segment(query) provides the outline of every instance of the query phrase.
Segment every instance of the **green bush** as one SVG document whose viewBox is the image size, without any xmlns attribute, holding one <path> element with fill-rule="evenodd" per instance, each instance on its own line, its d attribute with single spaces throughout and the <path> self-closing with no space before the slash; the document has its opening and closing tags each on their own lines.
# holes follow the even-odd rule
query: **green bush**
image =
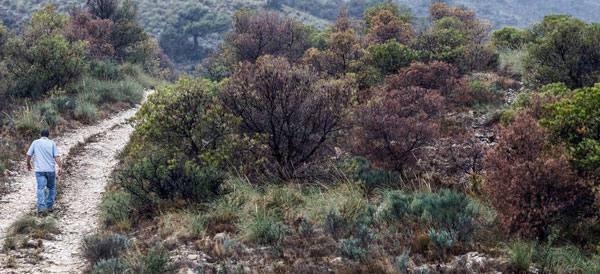
<svg viewBox="0 0 600 274">
<path fill-rule="evenodd" d="M 133 205 L 138 211 L 147 214 L 151 214 L 159 207 L 175 200 L 183 200 L 192 203 L 205 202 L 212 199 L 218 195 L 220 186 L 224 180 L 223 172 L 212 167 L 200 166 L 194 162 L 175 159 L 171 159 L 156 152 L 128 163 L 123 168 L 117 172 L 117 183 L 134 197 Z"/>
<path fill-rule="evenodd" d="M 91 102 L 83 100 L 78 100 L 75 108 L 73 112 L 75 118 L 84 122 L 89 123 L 96 121 L 98 118 L 98 110 L 95 104 Z"/>
<path fill-rule="evenodd" d="M 390 222 L 394 222 L 402 224 L 409 220 L 420 224 L 429 226 L 440 231 L 452 231 L 456 241 L 469 241 L 476 226 L 476 219 L 480 216 L 481 207 L 473 203 L 465 194 L 445 189 L 438 192 L 418 192 L 411 194 L 406 194 L 399 192 L 390 192 L 386 193 L 385 198 L 384 210 L 381 216 Z"/>
<path fill-rule="evenodd" d="M 436 230 L 432 228 L 430 229 L 429 229 L 427 234 L 432 243 L 439 249 L 442 250 L 446 250 L 452 248 L 455 244 L 455 238 L 452 232 L 451 232 L 447 230 Z"/>
<path fill-rule="evenodd" d="M 391 74 L 397 72 L 400 68 L 409 66 L 413 61 L 417 60 L 418 57 L 416 52 L 407 46 L 401 44 L 394 40 L 391 40 L 382 44 L 377 44 L 369 46 L 367 50 L 368 53 L 369 63 L 380 70 L 383 75 Z"/>
<path fill-rule="evenodd" d="M 341 255 L 349 259 L 360 261 L 365 260 L 367 254 L 367 250 L 361 245 L 360 240 L 356 239 L 343 239 L 341 242 Z"/>
<path fill-rule="evenodd" d="M 93 265 L 91 273 L 94 274 L 118 274 L 125 273 L 127 270 L 127 265 L 121 260 L 117 258 L 112 258 L 108 259 L 103 259 L 99 261 Z"/>
<path fill-rule="evenodd" d="M 113 258 L 117 258 L 126 251 L 131 244 L 130 240 L 125 236 L 117 234 L 95 234 L 85 237 L 83 240 L 83 256 L 93 265 L 102 260 L 105 260 Z"/>
<path fill-rule="evenodd" d="M 100 206 L 102 214 L 102 218 L 104 223 L 109 226 L 115 225 L 120 226 L 128 226 L 133 210 L 131 203 L 131 194 L 124 191 L 118 191 L 114 192 L 109 192 L 105 198 L 102 202 Z"/>
<path fill-rule="evenodd" d="M 285 227 L 283 223 L 278 219 L 265 213 L 257 213 L 253 218 L 249 224 L 248 228 L 249 238 L 254 241 L 260 244 L 273 244 L 277 243 L 281 240 L 284 235 L 285 231 Z"/>
<path fill-rule="evenodd" d="M 549 129 L 554 142 L 565 143 L 574 165 L 579 171 L 592 172 L 597 171 L 600 167 L 600 135 L 597 134 L 600 130 L 600 95 L 600 84 L 597 84 L 593 87 L 576 90 L 557 103 L 551 104 L 546 108 L 549 110 L 541 122 L 543 126 Z M 568 93 L 564 87 L 559 86 L 554 88 L 559 93 Z"/>
</svg>

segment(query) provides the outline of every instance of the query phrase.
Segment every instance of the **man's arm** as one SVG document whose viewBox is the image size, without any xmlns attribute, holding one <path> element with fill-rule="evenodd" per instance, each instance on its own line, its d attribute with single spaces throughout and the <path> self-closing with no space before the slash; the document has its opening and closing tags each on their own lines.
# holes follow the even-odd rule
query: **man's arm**
<svg viewBox="0 0 600 274">
<path fill-rule="evenodd" d="M 60 156 L 56 156 L 55 159 L 55 161 L 58 167 L 58 175 L 61 176 L 63 172 L 61 159 Z"/>
<path fill-rule="evenodd" d="M 28 171 L 32 171 L 33 168 L 31 163 L 32 157 L 34 153 L 34 146 L 35 140 L 30 146 L 26 154 L 27 156 L 26 161 L 27 163 L 27 167 Z"/>
<path fill-rule="evenodd" d="M 28 171 L 32 171 L 33 167 L 32 169 L 31 159 L 32 161 L 32 156 L 28 155 L 27 156 L 26 158 L 27 166 Z"/>
</svg>

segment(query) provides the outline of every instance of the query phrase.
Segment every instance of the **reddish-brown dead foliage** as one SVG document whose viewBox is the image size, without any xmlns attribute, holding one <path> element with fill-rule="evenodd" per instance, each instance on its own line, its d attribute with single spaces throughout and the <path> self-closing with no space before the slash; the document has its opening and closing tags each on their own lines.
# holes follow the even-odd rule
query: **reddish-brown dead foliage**
<svg viewBox="0 0 600 274">
<path fill-rule="evenodd" d="M 485 188 L 492 204 L 496 209 L 501 226 L 508 232 L 517 233 L 524 236 L 536 237 L 542 239 L 547 237 L 551 225 L 567 226 L 582 220 L 593 212 L 594 195 L 590 188 L 575 174 L 563 152 L 556 148 L 549 148 L 546 141 L 547 137 L 546 133 L 534 118 L 527 114 L 520 114 L 515 120 L 511 126 L 502 128 L 500 141 L 486 156 L 486 176 L 487 180 Z"/>
</svg>

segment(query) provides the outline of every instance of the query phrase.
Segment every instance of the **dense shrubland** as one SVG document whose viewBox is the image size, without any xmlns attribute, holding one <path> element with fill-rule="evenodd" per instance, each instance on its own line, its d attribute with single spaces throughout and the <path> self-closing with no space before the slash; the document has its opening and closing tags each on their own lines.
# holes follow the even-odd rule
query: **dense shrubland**
<svg viewBox="0 0 600 274">
<path fill-rule="evenodd" d="M 595 62 L 594 26 L 566 16 L 551 16 L 529 29 L 506 28 L 490 34 L 490 27 L 468 9 L 433 3 L 428 26 L 421 30 L 406 11 L 388 3 L 365 8 L 363 20 L 352 19 L 356 11 L 342 9 L 333 25 L 321 31 L 275 12 L 243 9 L 234 15 L 232 26 L 218 51 L 203 62 L 202 78 L 183 77 L 173 84 L 159 87 L 135 117 L 136 129 L 114 176 L 115 181 L 103 202 L 103 229 L 111 232 L 92 238 L 87 246 L 103 245 L 125 235 L 134 235 L 137 240 L 121 250 L 120 243 L 99 259 L 90 259 L 92 271 L 154 268 L 166 271 L 187 267 L 210 271 L 243 269 L 261 272 L 421 273 L 524 272 L 535 269 L 543 273 L 595 273 L 599 267 L 596 188 L 599 164 L 598 126 L 599 86 L 594 86 L 600 67 Z M 178 255 L 164 261 L 169 249 L 174 254 L 207 254 L 204 262 Z M 485 257 L 479 264 L 468 260 L 475 251 Z M 287 5 L 285 1 L 269 1 L 274 8 Z M 571 60 L 550 58 L 564 52 Z M 571 36 L 567 42 L 561 33 L 572 29 Z"/>
<path fill-rule="evenodd" d="M 167 58 L 136 21 L 136 11 L 129 1 L 98 1 L 89 1 L 89 7 L 74 10 L 68 15 L 60 14 L 54 5 L 46 5 L 32 15 L 30 20 L 23 25 L 22 30 L 10 29 L 0 25 L 0 106 L 2 113 L 0 120 L 0 177 L 12 166 L 14 161 L 21 157 L 23 148 L 45 128 L 49 128 L 54 133 L 81 123 L 92 123 L 112 112 L 140 103 L 144 95 L 144 90 L 158 83 L 156 79 L 170 77 L 172 72 Z"/>
</svg>

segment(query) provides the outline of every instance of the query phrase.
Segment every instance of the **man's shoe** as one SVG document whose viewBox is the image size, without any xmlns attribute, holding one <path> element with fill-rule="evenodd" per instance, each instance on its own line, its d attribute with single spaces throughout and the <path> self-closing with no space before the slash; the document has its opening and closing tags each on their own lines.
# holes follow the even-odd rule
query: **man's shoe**
<svg viewBox="0 0 600 274">
<path fill-rule="evenodd" d="M 52 208 L 50 208 L 46 211 L 49 213 L 54 213 L 54 209 Z"/>
<path fill-rule="evenodd" d="M 38 210 L 37 213 L 37 215 L 41 217 L 45 217 L 47 214 L 47 210 Z"/>
</svg>

